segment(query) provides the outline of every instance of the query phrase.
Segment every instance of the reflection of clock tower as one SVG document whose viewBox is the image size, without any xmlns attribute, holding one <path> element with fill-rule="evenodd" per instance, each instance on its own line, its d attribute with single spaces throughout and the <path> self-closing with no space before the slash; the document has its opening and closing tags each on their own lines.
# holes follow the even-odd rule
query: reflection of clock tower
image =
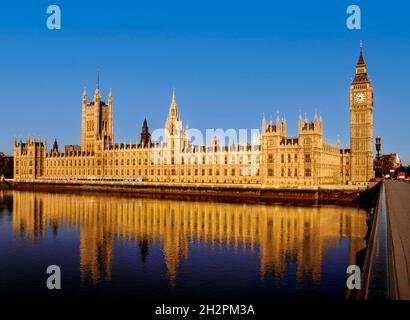
<svg viewBox="0 0 410 320">
<path fill-rule="evenodd" d="M 364 60 L 361 46 L 360 55 L 356 67 L 356 73 L 350 88 L 350 141 L 351 153 L 350 170 L 352 182 L 365 182 L 374 177 L 373 164 L 373 89 L 367 75 L 367 69 Z"/>
</svg>

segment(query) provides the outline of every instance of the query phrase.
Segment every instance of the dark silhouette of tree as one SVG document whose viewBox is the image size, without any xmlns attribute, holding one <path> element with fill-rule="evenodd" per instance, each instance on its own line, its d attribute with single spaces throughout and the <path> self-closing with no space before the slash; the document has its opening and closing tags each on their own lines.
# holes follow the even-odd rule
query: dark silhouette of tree
<svg viewBox="0 0 410 320">
<path fill-rule="evenodd" d="M 6 156 L 4 153 L 0 152 L 0 177 L 3 176 L 6 178 L 12 178 L 13 176 L 13 157 L 9 156 Z"/>
</svg>

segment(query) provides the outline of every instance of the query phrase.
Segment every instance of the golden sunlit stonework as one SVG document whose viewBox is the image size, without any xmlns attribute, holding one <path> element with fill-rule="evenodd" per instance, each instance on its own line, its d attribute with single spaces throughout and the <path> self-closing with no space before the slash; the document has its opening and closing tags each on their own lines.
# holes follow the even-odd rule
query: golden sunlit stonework
<svg viewBox="0 0 410 320">
<path fill-rule="evenodd" d="M 113 96 L 111 90 L 106 104 L 101 98 L 98 83 L 92 101 L 87 101 L 87 92 L 84 91 L 82 102 L 82 137 L 81 146 L 66 146 L 64 152 L 60 151 L 56 140 L 51 150 L 47 152 L 47 142 L 34 139 L 14 141 L 14 179 L 19 180 L 48 179 L 59 180 L 107 180 L 192 183 L 217 183 L 292 186 L 314 186 L 326 184 L 365 183 L 374 177 L 372 140 L 373 132 L 373 90 L 367 75 L 367 70 L 361 48 L 359 59 L 356 66 L 356 74 L 350 89 L 350 141 L 351 149 L 341 149 L 340 142 L 333 144 L 325 141 L 323 135 L 323 119 L 315 114 L 313 121 L 299 115 L 297 137 L 287 137 L 287 121 L 277 116 L 275 120 L 267 122 L 263 115 L 260 135 L 250 143 L 223 144 L 217 137 L 208 144 L 194 144 L 190 143 L 188 126 L 184 128 L 179 116 L 175 93 L 173 93 L 168 115 L 164 128 L 164 141 L 152 141 L 146 119 L 144 121 L 139 142 L 131 144 L 114 143 L 113 118 Z"/>
</svg>

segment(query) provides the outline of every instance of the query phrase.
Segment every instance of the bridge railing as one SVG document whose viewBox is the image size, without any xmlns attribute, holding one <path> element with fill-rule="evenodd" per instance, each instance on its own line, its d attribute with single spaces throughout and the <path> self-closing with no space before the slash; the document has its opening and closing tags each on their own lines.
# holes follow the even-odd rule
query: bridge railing
<svg viewBox="0 0 410 320">
<path fill-rule="evenodd" d="M 359 292 L 358 299 L 373 300 L 381 300 L 396 299 L 396 286 L 395 273 L 392 265 L 391 234 L 388 216 L 385 187 L 383 180 L 380 186 L 377 204 L 374 216 L 370 238 L 363 269 L 362 278 L 362 288 Z"/>
</svg>

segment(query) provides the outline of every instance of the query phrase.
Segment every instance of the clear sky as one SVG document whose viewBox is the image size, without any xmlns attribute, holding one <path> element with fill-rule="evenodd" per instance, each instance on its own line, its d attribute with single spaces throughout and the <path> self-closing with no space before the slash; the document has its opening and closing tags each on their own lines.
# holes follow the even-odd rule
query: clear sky
<svg viewBox="0 0 410 320">
<path fill-rule="evenodd" d="M 174 1 L 118 1 L 37 0 L 33 1 L 2 1 L 0 8 L 0 150 L 11 154 L 13 137 L 37 136 L 47 138 L 50 145 L 56 136 L 60 144 L 81 144 L 81 100 L 84 87 L 93 95 L 98 71 L 100 69 L 100 87 L 105 101 L 110 87 L 114 96 L 114 129 L 117 141 L 135 141 L 139 135 L 144 117 L 148 119 L 150 130 L 164 126 L 171 98 L 172 87 L 176 88 L 178 104 L 182 120 L 194 128 L 259 128 L 263 112 L 274 117 L 278 111 L 286 115 L 289 135 L 296 135 L 299 109 L 312 118 L 315 110 L 323 115 L 325 138 L 335 142 L 339 136 L 343 144 L 349 144 L 349 87 L 359 52 L 359 40 L 364 40 L 364 55 L 375 92 L 374 119 L 374 134 L 382 135 L 382 153 L 399 152 L 405 162 L 410 163 L 409 127 L 410 25 L 410 3 L 406 1 L 345 1 L 341 0 L 281 1 L 224 1 L 220 0 Z M 352 4 L 360 5 L 362 15 L 362 30 L 349 30 L 346 26 L 346 8 Z M 62 11 L 62 30 L 50 30 L 46 28 L 47 5 L 58 4 Z"/>
</svg>

